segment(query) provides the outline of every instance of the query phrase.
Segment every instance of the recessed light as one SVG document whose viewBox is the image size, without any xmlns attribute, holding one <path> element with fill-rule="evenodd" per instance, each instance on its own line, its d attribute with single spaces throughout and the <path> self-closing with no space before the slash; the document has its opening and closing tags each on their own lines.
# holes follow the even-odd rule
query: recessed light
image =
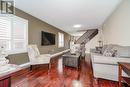
<svg viewBox="0 0 130 87">
<path fill-rule="evenodd" d="M 75 28 L 80 28 L 81 26 L 81 24 L 77 24 L 72 26 Z"/>
</svg>

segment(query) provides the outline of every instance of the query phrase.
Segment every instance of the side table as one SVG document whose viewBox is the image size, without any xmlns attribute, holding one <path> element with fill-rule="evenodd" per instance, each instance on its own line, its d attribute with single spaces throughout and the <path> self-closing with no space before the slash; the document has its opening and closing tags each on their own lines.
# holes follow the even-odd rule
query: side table
<svg viewBox="0 0 130 87">
<path fill-rule="evenodd" d="M 130 78 L 122 76 L 122 72 L 123 70 L 126 74 L 130 75 L 130 63 L 126 63 L 120 62 L 118 63 L 119 67 L 119 79 L 118 77 L 119 81 L 119 87 L 122 87 L 122 82 L 126 83 L 129 87 L 130 85 Z"/>
</svg>

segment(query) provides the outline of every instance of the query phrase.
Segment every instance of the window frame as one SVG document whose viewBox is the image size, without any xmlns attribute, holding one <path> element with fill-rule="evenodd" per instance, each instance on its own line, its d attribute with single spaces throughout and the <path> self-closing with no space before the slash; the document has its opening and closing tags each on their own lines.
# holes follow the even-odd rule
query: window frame
<svg viewBox="0 0 130 87">
<path fill-rule="evenodd" d="M 58 48 L 60 48 L 64 47 L 64 34 L 60 32 L 58 32 Z M 60 37 L 60 35 L 61 35 L 61 36 Z M 60 40 L 61 40 L 61 41 L 60 42 Z"/>
<path fill-rule="evenodd" d="M 4 19 L 10 20 L 11 24 L 10 28 L 11 26 L 10 37 L 10 49 L 9 50 L 5 50 L 8 54 L 12 54 L 25 53 L 27 52 L 28 38 L 28 20 L 25 19 L 14 15 L 9 17 L 7 16 L 5 16 Z M 25 33 L 24 31 L 25 37 L 25 45 L 26 45 L 24 49 L 14 49 L 13 45 L 14 47 L 14 40 L 13 36 L 14 38 L 13 33 L 14 29 L 13 28 L 13 24 L 14 22 L 12 21 L 16 20 L 20 22 L 20 21 L 24 23 L 25 23 Z M 2 17 L 1 16 L 1 18 L 2 18 Z"/>
</svg>

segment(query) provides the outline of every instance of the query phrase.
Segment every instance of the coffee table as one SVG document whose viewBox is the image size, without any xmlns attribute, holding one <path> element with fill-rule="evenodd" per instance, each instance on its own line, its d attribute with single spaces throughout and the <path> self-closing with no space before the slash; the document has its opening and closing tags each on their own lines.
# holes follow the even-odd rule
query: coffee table
<svg viewBox="0 0 130 87">
<path fill-rule="evenodd" d="M 78 53 L 75 54 L 67 53 L 62 56 L 63 60 L 63 64 L 64 66 L 68 66 L 76 68 L 78 70 L 79 69 L 80 61 L 80 54 Z"/>
</svg>

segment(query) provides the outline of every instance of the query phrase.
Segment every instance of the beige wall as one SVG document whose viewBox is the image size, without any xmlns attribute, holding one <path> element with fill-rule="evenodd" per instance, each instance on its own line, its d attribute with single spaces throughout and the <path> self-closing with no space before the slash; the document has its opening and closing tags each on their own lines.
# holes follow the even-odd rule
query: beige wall
<svg viewBox="0 0 130 87">
<path fill-rule="evenodd" d="M 28 36 L 29 44 L 37 44 L 38 47 L 41 53 L 47 53 L 52 50 L 58 51 L 56 50 L 59 50 L 60 51 L 64 49 L 69 48 L 69 42 L 68 44 L 70 37 L 70 35 L 62 31 L 57 28 L 46 23 L 26 13 L 20 10 L 16 9 L 15 15 L 16 14 L 18 16 L 28 20 L 28 27 L 29 31 Z M 41 31 L 43 31 L 50 32 L 56 34 L 56 45 L 46 46 L 41 46 Z M 25 63 L 29 61 L 28 58 L 28 57 L 27 53 L 22 53 L 20 54 L 10 55 L 9 58 L 10 59 L 10 63 L 20 64 Z M 65 47 L 63 48 L 58 48 L 58 32 L 60 32 L 64 33 L 65 39 Z"/>
<path fill-rule="evenodd" d="M 103 28 L 103 32 L 104 40 L 105 44 L 117 44 L 121 45 L 130 46 L 130 0 L 122 0 L 122 2 L 119 6 L 108 19 L 104 24 Z"/>
</svg>

